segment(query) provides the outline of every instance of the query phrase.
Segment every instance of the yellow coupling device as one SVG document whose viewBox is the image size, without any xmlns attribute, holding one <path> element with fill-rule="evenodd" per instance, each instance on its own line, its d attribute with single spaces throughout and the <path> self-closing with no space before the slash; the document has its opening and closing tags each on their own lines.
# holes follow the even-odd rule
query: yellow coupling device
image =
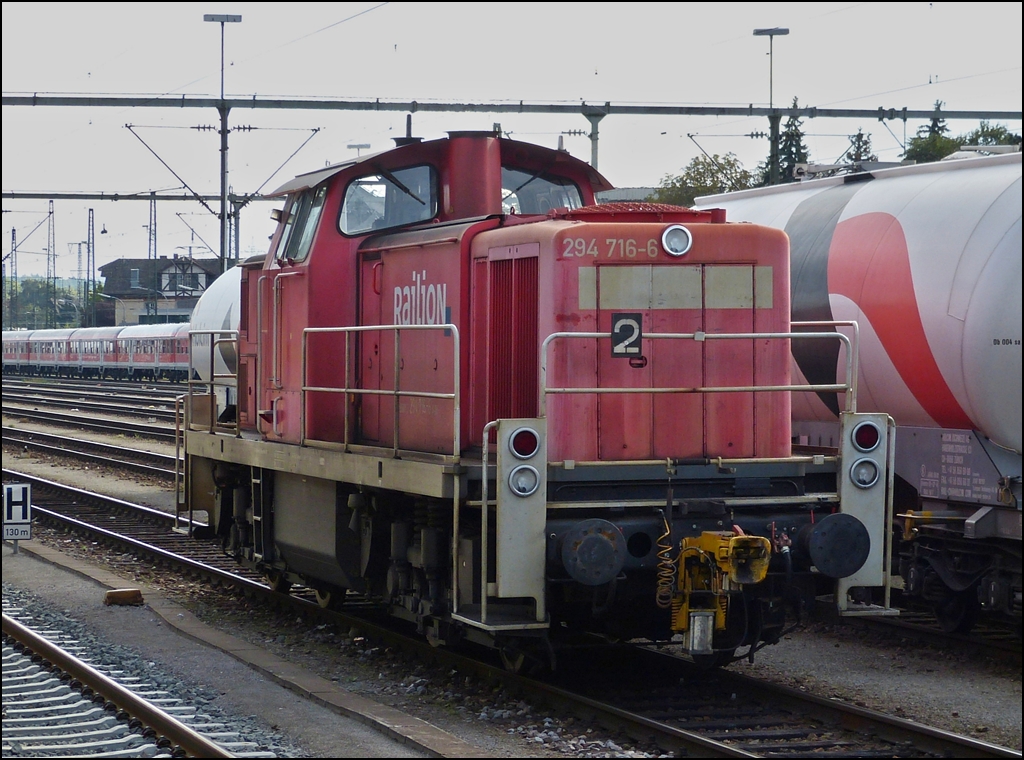
<svg viewBox="0 0 1024 760">
<path fill-rule="evenodd" d="M 729 593 L 740 591 L 744 585 L 759 583 L 766 577 L 771 556 L 771 544 L 768 538 L 757 536 L 737 535 L 732 532 L 708 532 L 699 536 L 684 538 L 680 547 L 677 581 L 672 607 L 672 626 L 674 631 L 686 633 L 688 651 L 699 653 L 713 651 L 712 637 L 715 630 L 725 630 Z"/>
</svg>

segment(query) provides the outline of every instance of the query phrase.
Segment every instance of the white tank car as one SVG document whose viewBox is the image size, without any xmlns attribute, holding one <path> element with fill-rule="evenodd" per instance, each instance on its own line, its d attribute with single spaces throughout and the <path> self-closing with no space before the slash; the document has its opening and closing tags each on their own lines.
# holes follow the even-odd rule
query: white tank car
<svg viewBox="0 0 1024 760">
<path fill-rule="evenodd" d="M 860 330 L 859 410 L 891 413 L 897 423 L 897 475 L 914 490 L 900 507 L 955 513 L 954 522 L 920 518 L 905 523 L 916 536 L 956 527 L 959 537 L 1017 541 L 1009 592 L 1003 586 L 988 588 L 983 562 L 954 559 L 938 570 L 948 590 L 975 591 L 983 603 L 1020 614 L 1020 582 L 1022 405 L 1022 162 L 1020 152 L 888 169 L 700 198 L 697 207 L 726 209 L 729 221 L 749 221 L 784 229 L 791 239 L 792 320 L 857 320 Z M 814 443 L 827 434 L 838 407 L 836 397 L 806 396 L 793 402 L 794 430 L 806 434 L 805 442 Z M 836 351 L 825 352 L 805 341 L 794 343 L 795 368 L 812 382 L 832 382 L 842 371 Z M 943 563 L 930 556 L 922 561 L 927 570 Z M 999 599 L 984 599 L 988 589 Z M 991 578 L 997 585 L 1007 578 Z"/>
<path fill-rule="evenodd" d="M 193 310 L 190 325 L 191 340 L 190 344 L 193 378 L 209 382 L 211 375 L 211 356 L 214 371 L 219 378 L 234 377 L 237 371 L 236 345 L 233 341 L 234 331 L 238 330 L 240 314 L 240 291 L 241 267 L 234 267 L 221 275 L 206 289 Z M 235 404 L 237 391 L 233 380 L 218 380 L 218 409 L 223 410 Z M 211 338 L 215 342 L 211 355 Z M 211 335 L 211 331 L 218 331 L 218 335 Z"/>
<path fill-rule="evenodd" d="M 750 221 L 785 229 L 792 241 L 793 320 L 858 319 L 861 329 L 860 408 L 889 412 L 900 425 L 976 429 L 1000 445 L 1021 452 L 1021 153 L 904 167 L 701 198 L 696 206 L 726 208 L 729 221 Z M 802 419 L 831 419 L 823 404 L 799 411 Z M 827 369 L 796 357 L 804 375 Z"/>
</svg>

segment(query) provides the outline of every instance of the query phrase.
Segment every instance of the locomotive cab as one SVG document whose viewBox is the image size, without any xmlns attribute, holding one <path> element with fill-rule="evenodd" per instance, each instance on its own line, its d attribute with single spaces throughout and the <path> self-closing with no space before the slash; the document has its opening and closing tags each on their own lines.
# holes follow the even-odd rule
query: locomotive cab
<svg viewBox="0 0 1024 760">
<path fill-rule="evenodd" d="M 794 456 L 791 447 L 791 395 L 790 342 L 835 339 L 852 362 L 856 346 L 836 333 L 793 333 L 789 322 L 789 240 L 776 229 L 726 223 L 724 213 L 650 204 L 596 205 L 595 193 L 611 187 L 595 170 L 567 154 L 482 133 L 451 133 L 447 139 L 416 142 L 298 177 L 275 193 L 285 200 L 269 253 L 241 265 L 239 329 L 209 335 L 237 352 L 238 417 L 233 429 L 194 413 L 186 427 L 187 509 L 207 510 L 228 551 L 281 585 L 311 586 L 326 605 L 356 593 L 377 601 L 439 643 L 469 639 L 497 647 L 512 661 L 558 633 L 595 632 L 619 638 L 678 639 L 691 654 L 718 662 L 778 639 L 788 603 L 837 578 L 836 602 L 852 613 L 851 587 L 884 584 L 891 431 L 886 415 L 857 416 L 852 386 L 833 383 L 827 390 L 845 392 L 844 446 L 835 452 Z M 853 431 L 866 424 L 877 434 L 872 446 L 857 449 Z M 194 382 L 192 410 L 217 381 Z"/>
</svg>

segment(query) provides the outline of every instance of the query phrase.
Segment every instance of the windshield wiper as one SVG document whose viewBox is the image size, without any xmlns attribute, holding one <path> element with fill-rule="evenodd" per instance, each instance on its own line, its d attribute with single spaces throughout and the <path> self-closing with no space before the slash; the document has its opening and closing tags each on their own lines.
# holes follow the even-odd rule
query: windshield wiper
<svg viewBox="0 0 1024 760">
<path fill-rule="evenodd" d="M 386 169 L 377 165 L 376 169 L 387 179 L 407 195 L 411 197 L 422 205 L 427 206 L 426 202 L 420 198 L 411 190 L 402 183 L 396 176 Z"/>
<path fill-rule="evenodd" d="M 506 195 L 502 199 L 503 202 L 512 196 L 517 195 L 519 191 L 536 179 L 545 171 L 542 169 L 536 172 L 520 185 Z"/>
</svg>

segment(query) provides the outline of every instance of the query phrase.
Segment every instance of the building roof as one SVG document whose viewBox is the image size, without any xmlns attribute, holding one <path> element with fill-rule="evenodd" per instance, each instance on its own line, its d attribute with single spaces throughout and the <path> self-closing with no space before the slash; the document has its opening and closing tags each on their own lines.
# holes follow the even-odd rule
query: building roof
<svg viewBox="0 0 1024 760">
<path fill-rule="evenodd" d="M 119 259 L 99 267 L 99 271 L 104 280 L 104 292 L 109 295 L 124 297 L 139 297 L 139 289 L 160 289 L 161 275 L 169 270 L 174 271 L 189 272 L 198 267 L 207 273 L 207 279 L 210 283 L 220 275 L 220 260 L 215 258 L 191 258 L 174 256 L 173 258 L 163 257 L 156 259 Z M 133 287 L 132 270 L 138 270 L 137 286 Z"/>
</svg>

